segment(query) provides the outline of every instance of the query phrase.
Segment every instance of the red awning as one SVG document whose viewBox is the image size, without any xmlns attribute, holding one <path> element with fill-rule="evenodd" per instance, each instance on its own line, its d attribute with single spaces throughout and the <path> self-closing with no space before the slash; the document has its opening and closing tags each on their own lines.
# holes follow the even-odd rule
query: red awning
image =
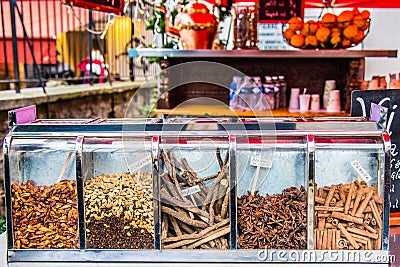
<svg viewBox="0 0 400 267">
<path fill-rule="evenodd" d="M 324 7 L 324 2 L 332 2 L 334 7 L 340 8 L 344 7 L 345 8 L 349 7 L 372 8 L 400 8 L 400 1 L 398 0 L 335 0 L 337 1 L 329 0 L 305 0 L 305 7 L 308 8 L 319 8 Z"/>
</svg>

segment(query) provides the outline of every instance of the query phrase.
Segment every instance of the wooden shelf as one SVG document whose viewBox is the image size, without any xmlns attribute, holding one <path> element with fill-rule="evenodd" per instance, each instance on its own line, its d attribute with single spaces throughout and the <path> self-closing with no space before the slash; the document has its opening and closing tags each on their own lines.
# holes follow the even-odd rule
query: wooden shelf
<svg viewBox="0 0 400 267">
<path fill-rule="evenodd" d="M 347 116 L 351 116 L 347 113 L 341 112 L 337 113 L 315 112 L 289 112 L 287 108 L 283 108 L 270 111 L 262 111 L 258 112 L 248 111 L 235 111 L 231 110 L 228 106 L 222 105 L 182 105 L 184 106 L 179 106 L 173 109 L 153 109 L 152 114 L 158 115 L 177 116 L 187 116 L 210 117 L 324 117 L 331 116 L 329 117 Z"/>
<path fill-rule="evenodd" d="M 139 49 L 129 49 L 127 54 L 131 57 L 143 56 L 150 57 L 167 57 L 190 58 L 354 58 L 377 57 L 384 57 L 397 58 L 397 50 L 358 50 L 336 49 L 314 50 L 259 50 L 255 49 L 251 50 L 181 50 L 175 49 L 153 48 L 141 48 Z"/>
</svg>

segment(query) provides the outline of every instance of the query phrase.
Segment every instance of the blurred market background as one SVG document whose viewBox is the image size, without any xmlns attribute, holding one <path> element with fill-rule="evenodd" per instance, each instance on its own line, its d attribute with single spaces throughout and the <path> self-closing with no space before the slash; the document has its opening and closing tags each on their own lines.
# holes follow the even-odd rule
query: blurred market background
<svg viewBox="0 0 400 267">
<path fill-rule="evenodd" d="M 145 81 L 157 73 L 160 67 L 147 58 L 130 59 L 127 52 L 129 48 L 142 47 L 153 47 L 157 45 L 157 36 L 151 31 L 146 29 L 150 18 L 154 15 L 153 3 L 145 1 L 134 2 L 128 6 L 125 14 L 121 16 L 65 5 L 58 0 L 20 0 L 6 1 L 0 0 L 0 92 L 20 92 L 28 88 L 54 88 L 61 86 L 89 85 L 120 82 Z M 398 1 L 374 1 L 377 8 L 371 9 L 372 24 L 369 35 L 363 44 L 354 49 L 398 49 L 400 35 L 391 34 L 398 28 L 396 21 L 399 13 L 393 6 L 400 7 Z M 281 35 L 281 25 L 272 24 L 268 25 L 259 25 L 259 30 L 265 30 L 264 34 L 259 36 L 259 49 L 293 49 L 284 42 Z M 366 63 L 366 77 L 370 78 L 374 74 L 387 74 L 395 70 L 400 71 L 399 60 L 369 59 Z M 5 230 L 4 214 L 5 216 L 3 157 L 0 161 L 0 233 Z M 306 2 L 305 18 L 312 19 L 320 15 L 321 8 L 320 1 L 310 0 Z M 228 26 L 230 22 L 228 17 L 224 24 L 225 30 L 219 38 L 227 43 L 230 48 Z M 6 118 L 0 117 L 0 141 L 7 132 Z M 354 1 L 353 6 L 365 2 L 368 8 L 369 1 Z M 124 110 L 121 106 L 119 113 L 113 110 L 113 115 L 123 114 Z M 131 95 L 124 95 L 124 100 L 129 101 Z M 340 13 L 341 1 L 336 1 Z M 82 113 L 84 117 L 90 117 L 91 113 Z M 352 6 L 350 1 L 345 1 L 347 6 Z M 104 109 L 99 102 L 99 109 Z M 71 116 L 68 112 L 65 116 Z"/>
</svg>

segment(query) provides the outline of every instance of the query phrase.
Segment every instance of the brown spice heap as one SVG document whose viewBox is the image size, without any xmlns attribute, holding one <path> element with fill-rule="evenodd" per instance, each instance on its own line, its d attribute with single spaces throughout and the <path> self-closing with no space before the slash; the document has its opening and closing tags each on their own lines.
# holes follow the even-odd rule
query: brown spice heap
<svg viewBox="0 0 400 267">
<path fill-rule="evenodd" d="M 249 191 L 248 194 L 241 196 L 238 201 L 238 232 L 239 236 L 238 241 L 238 248 L 243 249 L 306 249 L 307 239 L 307 205 L 305 188 L 302 185 L 300 189 L 293 187 L 285 189 L 281 194 L 267 195 L 264 197 L 255 192 L 252 196 Z"/>
<path fill-rule="evenodd" d="M 152 178 L 151 173 L 134 174 L 125 173 L 121 174 L 102 175 L 94 178 L 86 180 L 84 189 L 85 195 L 86 237 L 86 247 L 97 249 L 150 249 L 154 247 L 154 222 L 152 188 Z"/>
<path fill-rule="evenodd" d="M 377 250 L 381 249 L 382 237 L 382 229 L 383 199 L 378 195 L 376 186 L 369 186 L 364 182 L 355 181 L 349 184 L 342 184 L 327 186 L 315 189 L 315 218 L 314 241 L 314 248 L 317 249 L 329 250 L 346 249 Z"/>
<path fill-rule="evenodd" d="M 161 202 L 162 225 L 161 240 L 163 249 L 174 249 L 178 248 L 187 249 L 201 248 L 202 249 L 229 249 L 229 242 L 230 223 L 228 208 L 229 202 L 229 183 L 228 174 L 229 166 L 228 162 L 229 154 L 227 153 L 223 161 L 221 157 L 220 150 L 217 148 L 216 155 L 220 168 L 219 173 L 207 177 L 199 178 L 196 172 L 190 167 L 185 158 L 178 161 L 169 153 L 165 151 L 162 152 L 162 158 L 168 172 L 161 174 L 161 187 L 160 192 L 162 203 Z M 204 185 L 204 181 L 213 180 L 209 189 Z M 192 192 L 184 191 L 185 190 L 193 190 Z"/>
<path fill-rule="evenodd" d="M 24 249 L 28 248 L 35 249 L 70 249 L 79 248 L 78 241 L 78 230 L 77 193 L 75 181 L 67 180 L 60 181 L 50 186 L 35 186 L 33 180 L 29 180 L 25 183 L 15 183 L 11 185 L 12 201 L 13 229 L 14 233 L 14 247 L 17 249 Z"/>
</svg>

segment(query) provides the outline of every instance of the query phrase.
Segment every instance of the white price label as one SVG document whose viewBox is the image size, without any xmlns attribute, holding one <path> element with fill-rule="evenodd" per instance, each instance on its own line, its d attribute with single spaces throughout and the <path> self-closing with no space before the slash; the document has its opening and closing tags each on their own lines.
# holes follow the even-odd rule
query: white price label
<svg viewBox="0 0 400 267">
<path fill-rule="evenodd" d="M 371 175 L 363 168 L 357 160 L 355 160 L 351 162 L 351 165 L 360 177 L 367 183 L 372 179 Z"/>
<path fill-rule="evenodd" d="M 148 155 L 138 161 L 134 163 L 129 166 L 129 169 L 131 173 L 135 173 L 136 172 L 145 166 L 151 163 L 152 161 L 152 159 L 150 155 Z"/>
<path fill-rule="evenodd" d="M 272 160 L 268 159 L 264 159 L 257 157 L 253 156 L 252 155 L 250 164 L 253 166 L 259 166 L 265 168 L 271 168 L 272 166 Z"/>
<path fill-rule="evenodd" d="M 195 186 L 184 189 L 182 191 L 183 196 L 186 196 L 194 194 L 201 191 L 200 187 L 198 186 L 200 185 L 195 185 Z"/>
</svg>

